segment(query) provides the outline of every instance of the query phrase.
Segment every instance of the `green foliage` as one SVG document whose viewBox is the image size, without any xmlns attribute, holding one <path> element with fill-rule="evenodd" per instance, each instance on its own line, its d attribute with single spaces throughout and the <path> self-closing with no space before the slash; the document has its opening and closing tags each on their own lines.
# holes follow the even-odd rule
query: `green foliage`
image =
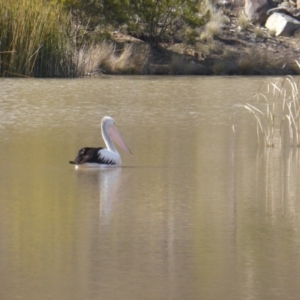
<svg viewBox="0 0 300 300">
<path fill-rule="evenodd" d="M 104 17 L 104 20 L 106 23 L 118 26 L 122 25 L 128 22 L 130 18 L 129 14 L 128 16 L 128 12 L 130 5 L 131 0 L 102 0 L 102 4 L 103 4 L 102 8 L 102 12 Z"/>
<path fill-rule="evenodd" d="M 109 26 L 118 27 L 126 27 L 128 32 L 134 36 L 146 41 L 154 45 L 162 41 L 169 42 L 173 40 L 178 30 L 184 26 L 194 28 L 204 24 L 207 20 L 207 16 L 198 14 L 200 9 L 202 9 L 204 0 L 56 0 L 64 5 L 64 8 L 71 9 L 73 14 L 81 20 L 81 24 L 88 24 L 88 28 L 93 29 L 98 26 L 105 28 Z"/>
<path fill-rule="evenodd" d="M 167 42 L 172 41 L 178 29 L 183 26 L 188 26 L 195 27 L 203 24 L 204 18 L 199 17 L 197 13 L 199 10 L 199 5 L 198 1 L 174 0 L 132 0 L 130 1 L 123 1 L 122 10 L 126 12 L 125 14 L 128 18 L 127 23 L 129 32 L 138 37 L 154 45 L 162 41 Z"/>
</svg>

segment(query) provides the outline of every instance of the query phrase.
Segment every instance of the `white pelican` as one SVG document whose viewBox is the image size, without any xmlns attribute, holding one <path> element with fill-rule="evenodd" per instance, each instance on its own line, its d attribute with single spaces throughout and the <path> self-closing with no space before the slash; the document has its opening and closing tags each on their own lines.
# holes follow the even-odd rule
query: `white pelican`
<svg viewBox="0 0 300 300">
<path fill-rule="evenodd" d="M 80 149 L 77 156 L 74 161 L 68 162 L 71 164 L 75 164 L 77 168 L 80 167 L 120 167 L 122 163 L 121 157 L 116 148 L 114 144 L 113 140 L 125 151 L 132 154 L 128 147 L 123 140 L 117 128 L 116 128 L 114 119 L 108 116 L 104 116 L 101 122 L 101 129 L 103 138 L 107 148 L 103 148 L 101 147 L 97 148 L 87 147 Z"/>
</svg>

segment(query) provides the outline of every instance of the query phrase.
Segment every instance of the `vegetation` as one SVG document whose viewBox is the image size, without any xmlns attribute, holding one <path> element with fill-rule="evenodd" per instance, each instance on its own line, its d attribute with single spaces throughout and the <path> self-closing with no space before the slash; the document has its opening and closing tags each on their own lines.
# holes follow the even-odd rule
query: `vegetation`
<svg viewBox="0 0 300 300">
<path fill-rule="evenodd" d="M 8 0 L 0 2 L 0 76 L 69 77 L 76 77 L 100 73 L 121 74 L 155 74 L 218 75 L 299 74 L 299 69 L 293 60 L 293 65 L 287 62 L 287 56 L 277 49 L 273 51 L 277 39 L 258 27 L 253 27 L 245 17 L 231 8 L 222 7 L 214 0 L 20 0 L 22 1 Z M 273 40 L 269 47 L 262 47 L 268 40 Z M 278 46 L 282 46 L 279 41 Z"/>
<path fill-rule="evenodd" d="M 241 30 L 247 30 L 250 26 L 251 25 L 248 19 L 244 13 L 240 13 L 238 19 L 238 24 Z"/>
<path fill-rule="evenodd" d="M 149 48 L 147 44 L 135 43 L 125 44 L 124 49 L 118 49 L 114 43 L 103 41 L 102 43 L 94 44 L 87 47 L 82 47 L 79 51 L 79 59 L 78 63 L 81 67 L 82 73 L 88 76 L 94 76 L 97 74 L 107 73 L 114 74 L 143 74 L 149 55 Z"/>
<path fill-rule="evenodd" d="M 244 104 L 236 104 L 233 108 L 234 110 L 231 116 L 232 121 L 237 109 L 241 109 L 248 112 L 256 120 L 258 143 L 262 137 L 265 147 L 274 147 L 277 139 L 276 132 L 282 137 L 284 137 L 283 133 L 288 132 L 288 139 L 291 146 L 300 146 L 300 104 L 299 83 L 291 76 L 287 76 L 282 82 L 278 82 L 266 85 L 266 92 L 259 92 L 255 97 L 257 101 L 256 105 L 248 103 Z M 233 123 L 233 131 L 235 131 L 235 127 Z M 284 128 L 285 123 L 287 128 Z"/>
<path fill-rule="evenodd" d="M 200 38 L 204 41 L 211 41 L 216 38 L 221 36 L 222 34 L 222 29 L 223 25 L 229 22 L 228 18 L 224 15 L 222 11 L 218 10 L 217 10 L 211 5 L 208 6 L 210 18 L 209 20 L 204 27 L 205 29 L 201 34 Z"/>
<path fill-rule="evenodd" d="M 200 4 L 203 0 L 141 0 L 60 0 L 64 7 L 71 10 L 82 21 L 88 25 L 90 29 L 100 26 L 106 29 L 110 27 L 125 29 L 129 34 L 153 45 L 157 45 L 159 42 L 172 40 L 176 34 L 176 31 L 184 26 L 196 27 L 204 24 L 207 18 L 199 15 Z"/>
<path fill-rule="evenodd" d="M 141 40 L 146 42 L 152 47 L 156 47 L 160 43 L 165 42 L 169 43 L 175 40 L 178 29 L 184 27 L 194 28 L 203 24 L 208 16 L 199 16 L 199 1 L 171 0 L 68 0 L 24 0 L 20 1 L 9 0 L 0 2 L 0 76 L 68 77 L 81 76 L 93 65 L 94 70 L 106 69 L 110 72 L 121 72 L 122 66 L 125 73 L 131 73 L 142 72 L 146 59 L 144 54 L 149 53 L 149 48 L 144 45 L 125 45 L 122 49 L 109 39 L 109 34 L 113 29 L 118 28 Z M 133 59 L 133 55 L 138 53 L 137 48 L 143 49 L 142 54 Z M 99 54 L 109 48 L 110 57 L 106 53 Z M 140 64 L 139 68 L 133 61 Z M 96 52 L 99 57 L 95 60 Z M 101 59 L 106 56 L 106 60 Z"/>
<path fill-rule="evenodd" d="M 51 76 L 56 77 L 75 76 L 77 71 L 76 59 L 74 51 L 72 51 L 72 44 L 71 33 L 73 29 L 70 17 L 62 9 L 60 5 L 45 4 L 44 1 L 36 0 L 25 0 L 21 1 L 7 0 L 0 3 L 0 74 L 3 76 L 32 76 L 47 77 Z"/>
</svg>

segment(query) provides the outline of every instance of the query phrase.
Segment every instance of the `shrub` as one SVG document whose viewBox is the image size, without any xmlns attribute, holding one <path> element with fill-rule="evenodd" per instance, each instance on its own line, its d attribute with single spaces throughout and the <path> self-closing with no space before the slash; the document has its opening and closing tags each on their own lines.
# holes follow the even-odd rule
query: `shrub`
<svg viewBox="0 0 300 300">
<path fill-rule="evenodd" d="M 207 18 L 206 14 L 198 15 L 203 0 L 198 1 L 192 0 L 162 0 L 158 1 L 150 0 L 55 0 L 61 3 L 66 9 L 71 10 L 74 16 L 87 24 L 91 30 L 100 25 L 104 27 L 111 25 L 120 28 L 125 24 L 129 33 L 153 45 L 157 45 L 160 41 L 172 41 L 179 27 L 182 27 L 183 24 L 188 27 L 194 28 L 205 23 Z"/>
</svg>

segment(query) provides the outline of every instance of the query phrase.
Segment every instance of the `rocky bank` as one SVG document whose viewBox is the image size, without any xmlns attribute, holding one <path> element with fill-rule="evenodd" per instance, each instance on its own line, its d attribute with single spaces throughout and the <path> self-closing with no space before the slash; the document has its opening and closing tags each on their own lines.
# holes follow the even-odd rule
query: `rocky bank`
<svg viewBox="0 0 300 300">
<path fill-rule="evenodd" d="M 208 41 L 204 41 L 197 37 L 193 44 L 187 44 L 180 41 L 172 44 L 161 44 L 156 49 L 151 49 L 149 59 L 145 68 L 145 74 L 160 75 L 296 75 L 300 74 L 300 30 L 294 30 L 292 36 L 278 36 L 266 28 L 264 22 L 259 22 L 251 21 L 246 28 L 241 28 L 239 19 L 241 14 L 245 14 L 245 2 L 241 1 L 229 2 L 225 1 L 219 5 L 218 9 L 222 10 L 228 21 L 222 25 L 221 34 Z M 136 40 L 121 33 L 115 32 L 113 38 L 119 42 L 137 41 Z M 199 28 L 199 36 L 200 38 L 201 32 L 205 28 Z"/>
</svg>

